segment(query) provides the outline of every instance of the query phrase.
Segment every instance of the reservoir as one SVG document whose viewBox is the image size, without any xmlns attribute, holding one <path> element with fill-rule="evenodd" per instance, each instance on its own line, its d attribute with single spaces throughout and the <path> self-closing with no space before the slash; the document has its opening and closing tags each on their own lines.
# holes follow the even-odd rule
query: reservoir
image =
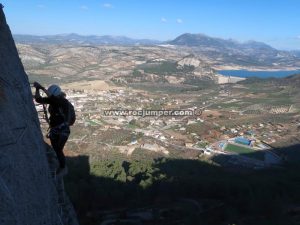
<svg viewBox="0 0 300 225">
<path fill-rule="evenodd" d="M 246 78 L 251 77 L 268 78 L 272 77 L 279 78 L 285 77 L 296 74 L 300 74 L 300 70 L 282 71 L 257 71 L 239 70 L 219 70 L 221 71 L 216 71 L 220 74 L 227 76 L 233 76 Z"/>
</svg>

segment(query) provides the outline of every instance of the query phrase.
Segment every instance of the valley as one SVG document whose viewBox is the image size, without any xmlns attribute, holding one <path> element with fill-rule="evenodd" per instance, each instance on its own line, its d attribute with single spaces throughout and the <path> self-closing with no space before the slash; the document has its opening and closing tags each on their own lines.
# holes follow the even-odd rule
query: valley
<svg viewBox="0 0 300 225">
<path fill-rule="evenodd" d="M 190 47 L 147 46 L 65 45 L 41 45 L 17 44 L 18 50 L 31 82 L 36 80 L 46 86 L 52 83 L 59 84 L 76 109 L 77 119 L 65 149 L 71 174 L 66 177 L 66 187 L 69 192 L 82 221 L 87 224 L 95 224 L 94 219 L 107 224 L 111 217 L 134 223 L 141 220 L 150 224 L 164 224 L 166 220 L 185 222 L 191 213 L 196 221 L 204 220 L 207 224 L 216 224 L 211 216 L 215 210 L 220 210 L 227 216 L 223 209 L 226 205 L 233 212 L 238 204 L 233 204 L 222 196 L 217 198 L 209 193 L 214 181 L 209 178 L 198 179 L 204 170 L 213 177 L 238 176 L 232 181 L 235 188 L 246 191 L 241 187 L 244 173 L 252 177 L 249 185 L 258 182 L 264 171 L 281 170 L 300 161 L 300 153 L 288 149 L 299 145 L 300 110 L 299 91 L 300 74 L 283 78 L 249 78 L 229 77 L 218 74 L 216 69 L 221 67 L 213 60 L 195 53 Z M 190 190 L 203 185 L 203 195 L 186 193 L 180 186 L 185 183 Z M 185 206 L 193 207 L 194 202 L 205 205 L 208 211 L 186 211 Z M 48 126 L 43 118 L 42 105 L 37 105 L 44 134 L 46 134 Z M 251 206 L 245 203 L 248 215 L 246 220 L 250 221 L 253 215 Z M 90 201 L 81 201 L 76 197 L 82 190 Z M 165 193 L 163 186 L 175 188 L 173 193 Z M 249 198 L 239 197 L 239 201 L 246 202 Z M 227 185 L 220 179 L 220 188 Z M 268 201 L 264 198 L 255 198 L 254 202 L 259 200 Z M 81 180 L 80 184 L 75 185 L 79 176 Z M 176 167 L 185 168 L 180 173 Z M 268 190 L 270 183 L 263 183 Z M 164 212 L 169 212 L 168 216 L 163 218 Z M 195 179 L 200 180 L 195 183 L 190 181 Z M 179 218 L 175 213 L 182 213 Z M 275 181 L 281 178 L 274 176 Z M 271 209 L 272 213 L 279 211 Z M 132 215 L 138 216 L 132 220 Z M 108 200 L 106 195 L 112 196 Z M 253 67 L 247 67 L 250 71 Z M 254 67 L 258 69 L 265 67 Z M 178 183 L 172 180 L 177 179 Z"/>
<path fill-rule="evenodd" d="M 216 225 L 300 225 L 300 36 L 298 27 L 300 2 L 295 0 L 277 1 L 226 1 L 222 0 L 202 1 L 146 1 L 18 1 L 2 0 L 0 6 L 0 225 Z"/>
</svg>

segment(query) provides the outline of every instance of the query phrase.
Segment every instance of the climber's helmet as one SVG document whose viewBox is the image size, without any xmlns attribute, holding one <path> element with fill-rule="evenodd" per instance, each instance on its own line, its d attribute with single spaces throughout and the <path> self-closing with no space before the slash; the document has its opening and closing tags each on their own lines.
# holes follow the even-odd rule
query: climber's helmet
<svg viewBox="0 0 300 225">
<path fill-rule="evenodd" d="M 49 95 L 52 96 L 58 96 L 62 94 L 61 88 L 57 85 L 53 84 L 54 85 L 49 86 L 47 92 L 48 90 Z"/>
</svg>

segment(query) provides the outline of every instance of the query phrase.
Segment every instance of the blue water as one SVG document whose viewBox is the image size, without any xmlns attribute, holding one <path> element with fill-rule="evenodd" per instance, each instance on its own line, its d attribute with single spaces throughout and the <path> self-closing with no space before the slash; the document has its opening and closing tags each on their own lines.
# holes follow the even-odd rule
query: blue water
<svg viewBox="0 0 300 225">
<path fill-rule="evenodd" d="M 286 71 L 256 71 L 238 70 L 219 70 L 221 71 L 216 71 L 220 74 L 227 76 L 234 76 L 248 78 L 246 77 L 251 77 L 268 78 L 272 77 L 279 78 L 286 77 L 295 74 L 300 74 L 300 70 Z"/>
</svg>

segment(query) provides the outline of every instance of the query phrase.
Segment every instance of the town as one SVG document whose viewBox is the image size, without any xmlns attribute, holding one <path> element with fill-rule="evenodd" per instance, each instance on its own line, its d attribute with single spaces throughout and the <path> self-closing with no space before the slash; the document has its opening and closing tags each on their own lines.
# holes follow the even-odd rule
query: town
<svg viewBox="0 0 300 225">
<path fill-rule="evenodd" d="M 216 155 L 227 155 L 231 158 L 226 161 L 226 165 L 237 165 L 250 168 L 262 168 L 281 164 L 285 157 L 273 151 L 272 143 L 280 142 L 285 137 L 292 135 L 293 129 L 297 129 L 297 125 L 292 121 L 280 121 L 283 113 L 289 113 L 292 107 L 288 106 L 273 107 L 271 110 L 272 120 L 265 120 L 263 115 L 256 116 L 252 114 L 244 114 L 250 107 L 235 110 L 222 106 L 226 102 L 230 103 L 239 101 L 237 96 L 227 95 L 228 90 L 206 90 L 200 94 L 189 94 L 183 95 L 163 93 L 157 94 L 125 87 L 114 87 L 108 90 L 82 89 L 66 89 L 66 95 L 75 107 L 78 118 L 68 145 L 70 151 L 79 151 L 86 154 L 90 154 L 91 149 L 112 149 L 116 150 L 128 156 L 141 149 L 151 151 L 165 157 L 183 154 L 191 158 L 206 159 L 212 159 Z M 181 115 L 156 115 L 144 116 L 127 112 L 141 111 L 146 109 L 153 111 L 163 110 L 185 112 Z M 37 106 L 42 118 L 43 111 L 42 106 Z M 41 118 L 42 124 L 46 130 L 47 124 Z M 199 101 L 203 95 L 204 102 Z"/>
</svg>

